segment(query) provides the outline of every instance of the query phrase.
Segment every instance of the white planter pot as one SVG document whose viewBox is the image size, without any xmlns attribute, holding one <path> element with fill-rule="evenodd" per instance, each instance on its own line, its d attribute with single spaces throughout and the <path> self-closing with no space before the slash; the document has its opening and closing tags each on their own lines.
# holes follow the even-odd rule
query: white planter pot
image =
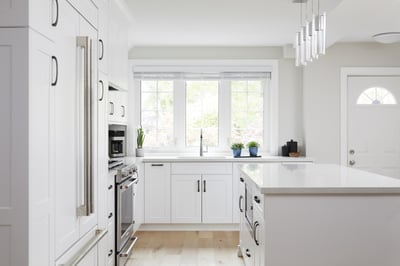
<svg viewBox="0 0 400 266">
<path fill-rule="evenodd" d="M 136 157 L 144 157 L 144 150 L 142 149 L 136 149 Z"/>
</svg>

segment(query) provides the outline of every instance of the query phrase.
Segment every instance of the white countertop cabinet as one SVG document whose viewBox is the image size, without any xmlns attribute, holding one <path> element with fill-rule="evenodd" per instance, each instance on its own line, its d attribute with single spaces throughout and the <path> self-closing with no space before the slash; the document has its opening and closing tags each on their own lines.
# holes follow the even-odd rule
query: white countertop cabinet
<svg viewBox="0 0 400 266">
<path fill-rule="evenodd" d="M 244 183 L 253 189 L 253 195 L 262 197 L 260 203 L 253 202 L 254 232 L 252 237 L 246 230 L 247 223 L 242 217 L 241 222 L 240 246 L 246 266 L 253 265 L 271 265 L 288 266 L 297 265 L 352 266 L 356 265 L 371 266 L 381 265 L 390 266 L 400 265 L 400 256 L 398 249 L 400 245 L 400 180 L 395 179 L 335 165 L 310 165 L 255 164 L 241 166 Z M 246 249 L 250 249 L 251 257 L 246 256 Z"/>
</svg>

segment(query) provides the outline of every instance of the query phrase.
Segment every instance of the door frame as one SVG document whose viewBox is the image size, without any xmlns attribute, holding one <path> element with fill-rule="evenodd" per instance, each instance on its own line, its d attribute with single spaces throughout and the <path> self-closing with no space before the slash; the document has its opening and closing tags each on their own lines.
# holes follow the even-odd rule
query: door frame
<svg viewBox="0 0 400 266">
<path fill-rule="evenodd" d="M 394 76 L 400 76 L 400 67 L 342 67 L 341 70 L 340 105 L 340 164 L 347 167 L 347 152 L 348 138 L 347 134 L 348 126 L 348 112 L 347 108 L 348 100 L 347 98 L 348 94 L 348 77 L 358 77 L 381 76 L 385 76 L 389 77 Z"/>
</svg>

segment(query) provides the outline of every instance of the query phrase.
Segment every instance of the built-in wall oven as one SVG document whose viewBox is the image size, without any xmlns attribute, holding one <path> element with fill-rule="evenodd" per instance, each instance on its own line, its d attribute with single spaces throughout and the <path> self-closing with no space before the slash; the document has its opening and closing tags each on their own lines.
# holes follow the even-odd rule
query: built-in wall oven
<svg viewBox="0 0 400 266">
<path fill-rule="evenodd" d="M 109 157 L 112 158 L 122 157 L 126 156 L 126 126 L 122 125 L 110 125 L 109 128 Z"/>
<path fill-rule="evenodd" d="M 115 177 L 116 199 L 115 198 L 116 206 L 116 245 L 116 266 L 124 266 L 128 258 L 132 251 L 132 249 L 138 239 L 133 235 L 134 231 L 134 204 L 137 184 L 139 181 L 137 171 L 137 167 L 133 164 L 128 166 L 123 166 L 118 169 Z"/>
</svg>

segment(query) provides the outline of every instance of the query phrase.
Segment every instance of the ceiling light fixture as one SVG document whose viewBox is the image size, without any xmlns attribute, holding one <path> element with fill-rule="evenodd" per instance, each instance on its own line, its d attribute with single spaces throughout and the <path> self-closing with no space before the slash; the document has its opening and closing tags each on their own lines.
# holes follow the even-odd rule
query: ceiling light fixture
<svg viewBox="0 0 400 266">
<path fill-rule="evenodd" d="M 390 44 L 400 42 L 400 32 L 384 32 L 386 33 L 381 33 L 373 35 L 372 38 L 376 41 L 380 43 L 386 44 Z"/>
<path fill-rule="evenodd" d="M 294 47 L 296 51 L 296 66 L 303 66 L 307 65 L 307 63 L 317 59 L 320 55 L 324 55 L 326 51 L 326 11 L 321 14 L 320 9 L 320 0 L 318 0 L 318 12 L 316 15 L 314 12 L 314 0 L 311 0 L 310 16 L 308 16 L 309 7 L 308 2 L 310 0 L 292 0 L 293 3 L 300 3 L 300 30 L 296 34 L 295 42 Z M 303 6 L 305 7 L 304 18 L 303 17 Z"/>
</svg>

